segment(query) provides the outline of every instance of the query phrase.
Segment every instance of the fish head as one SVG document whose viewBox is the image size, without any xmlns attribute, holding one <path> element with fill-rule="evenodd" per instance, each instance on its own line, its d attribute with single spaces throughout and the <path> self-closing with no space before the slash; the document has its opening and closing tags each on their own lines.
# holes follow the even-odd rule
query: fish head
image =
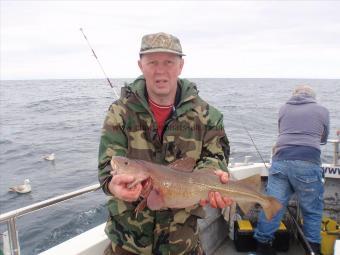
<svg viewBox="0 0 340 255">
<path fill-rule="evenodd" d="M 111 160 L 111 163 L 112 171 L 118 174 L 127 173 L 125 174 L 131 173 L 135 173 L 138 167 L 138 164 L 133 160 L 125 157 L 119 156 L 113 156 Z"/>
<path fill-rule="evenodd" d="M 113 174 L 124 174 L 133 175 L 138 181 L 142 181 L 146 179 L 150 176 L 147 171 L 147 169 L 136 160 L 135 160 L 120 156 L 113 156 L 111 160 L 111 165 Z"/>
</svg>

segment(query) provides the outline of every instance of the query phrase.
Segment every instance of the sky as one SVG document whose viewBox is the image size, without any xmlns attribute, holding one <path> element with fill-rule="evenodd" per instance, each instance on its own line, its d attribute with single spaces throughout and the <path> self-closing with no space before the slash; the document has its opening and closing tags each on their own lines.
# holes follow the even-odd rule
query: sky
<svg viewBox="0 0 340 255">
<path fill-rule="evenodd" d="M 2 80 L 25 79 L 72 79 L 105 78 L 86 41 L 80 31 L 82 27 L 107 75 L 111 78 L 132 78 L 141 74 L 137 64 L 141 39 L 144 34 L 163 32 L 171 33 L 180 39 L 185 56 L 185 63 L 181 77 L 194 78 L 206 77 L 211 78 L 315 78 L 340 79 L 340 1 L 60 1 L 10 1 L 0 0 L 1 51 L 0 60 L 0 76 Z"/>
</svg>

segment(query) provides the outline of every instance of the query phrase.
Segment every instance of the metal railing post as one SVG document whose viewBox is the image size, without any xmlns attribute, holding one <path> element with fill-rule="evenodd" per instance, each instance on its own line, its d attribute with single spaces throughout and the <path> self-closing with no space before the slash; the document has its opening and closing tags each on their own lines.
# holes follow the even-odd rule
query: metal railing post
<svg viewBox="0 0 340 255">
<path fill-rule="evenodd" d="M 15 217 L 11 218 L 7 221 L 8 234 L 10 249 L 11 255 L 20 255 L 19 241 L 18 239 L 16 227 L 16 221 Z"/>
<path fill-rule="evenodd" d="M 339 143 L 339 141 L 335 142 L 334 143 L 334 147 L 333 162 L 334 166 L 337 166 L 338 165 L 338 161 L 340 157 L 339 146 L 340 141 Z"/>
</svg>

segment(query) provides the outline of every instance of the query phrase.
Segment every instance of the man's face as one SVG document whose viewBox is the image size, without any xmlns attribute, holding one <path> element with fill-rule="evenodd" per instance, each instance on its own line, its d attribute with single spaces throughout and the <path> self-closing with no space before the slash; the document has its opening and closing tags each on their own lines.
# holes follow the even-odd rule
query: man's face
<svg viewBox="0 0 340 255">
<path fill-rule="evenodd" d="M 149 53 L 141 56 L 141 58 L 138 62 L 139 67 L 143 74 L 145 79 L 148 92 L 151 98 L 162 98 L 175 95 L 177 87 L 177 81 L 178 77 L 181 73 L 184 64 L 184 60 L 175 54 L 169 53 Z"/>
</svg>

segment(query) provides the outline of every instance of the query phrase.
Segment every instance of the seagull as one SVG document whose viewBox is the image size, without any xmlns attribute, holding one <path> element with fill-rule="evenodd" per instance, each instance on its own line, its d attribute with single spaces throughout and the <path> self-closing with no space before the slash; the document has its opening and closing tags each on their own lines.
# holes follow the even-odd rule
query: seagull
<svg viewBox="0 0 340 255">
<path fill-rule="evenodd" d="M 55 159 L 55 154 L 53 153 L 49 154 L 51 155 L 47 155 L 42 158 L 46 160 L 49 161 L 54 161 Z"/>
<path fill-rule="evenodd" d="M 31 191 L 30 181 L 29 179 L 25 179 L 24 182 L 24 184 L 19 185 L 11 187 L 9 190 L 13 192 L 22 193 L 27 193 Z"/>
</svg>

